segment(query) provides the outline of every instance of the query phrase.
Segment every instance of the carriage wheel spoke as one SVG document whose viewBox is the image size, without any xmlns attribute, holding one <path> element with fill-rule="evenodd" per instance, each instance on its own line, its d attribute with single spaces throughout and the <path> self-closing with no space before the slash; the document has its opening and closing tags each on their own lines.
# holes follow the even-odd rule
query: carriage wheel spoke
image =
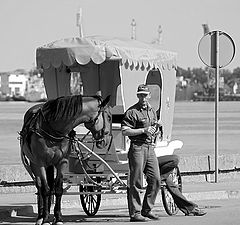
<svg viewBox="0 0 240 225">
<path fill-rule="evenodd" d="M 85 192 L 87 193 L 85 194 L 81 194 L 80 197 L 82 205 L 84 210 L 87 215 L 92 216 L 96 214 L 99 208 L 101 199 L 101 194 L 97 193 L 101 191 L 101 189 L 95 187 L 81 186 L 80 187 L 80 192 Z M 86 192 L 95 192 L 97 194 L 89 194 Z"/>
</svg>

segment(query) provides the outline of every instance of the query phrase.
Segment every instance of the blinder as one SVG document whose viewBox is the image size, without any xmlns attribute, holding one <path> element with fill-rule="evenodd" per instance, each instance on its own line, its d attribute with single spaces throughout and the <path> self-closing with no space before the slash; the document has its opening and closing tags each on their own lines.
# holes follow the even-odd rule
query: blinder
<svg viewBox="0 0 240 225">
<path fill-rule="evenodd" d="M 103 140 L 104 140 L 105 132 L 106 125 L 105 116 L 103 114 L 105 109 L 106 108 L 101 105 L 102 102 L 100 100 L 99 108 L 100 108 L 96 117 L 93 119 L 89 121 L 84 123 L 86 128 L 90 130 L 95 126 L 100 116 L 102 115 L 103 121 L 103 126 L 101 130 L 99 132 L 100 134 L 98 139 L 97 139 L 93 137 L 95 141 L 99 142 Z"/>
</svg>

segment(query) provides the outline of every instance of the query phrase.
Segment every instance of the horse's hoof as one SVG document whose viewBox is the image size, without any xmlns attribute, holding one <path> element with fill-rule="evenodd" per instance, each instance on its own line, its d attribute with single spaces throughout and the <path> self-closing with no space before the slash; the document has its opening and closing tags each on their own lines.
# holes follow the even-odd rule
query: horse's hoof
<svg viewBox="0 0 240 225">
<path fill-rule="evenodd" d="M 36 225 L 42 225 L 43 219 L 44 218 L 40 218 L 39 220 L 38 218 L 35 224 Z"/>
</svg>

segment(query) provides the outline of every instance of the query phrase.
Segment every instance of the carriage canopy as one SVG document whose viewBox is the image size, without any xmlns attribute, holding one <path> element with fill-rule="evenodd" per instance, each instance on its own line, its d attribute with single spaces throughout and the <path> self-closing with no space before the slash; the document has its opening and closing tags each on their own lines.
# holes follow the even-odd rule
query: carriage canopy
<svg viewBox="0 0 240 225">
<path fill-rule="evenodd" d="M 81 38 L 71 38 L 55 41 L 38 48 L 36 51 L 36 58 L 37 66 L 43 69 L 44 73 L 44 82 L 48 98 L 49 99 L 72 94 L 72 88 L 71 86 L 74 82 L 73 75 L 79 74 L 82 90 L 78 89 L 85 95 L 95 95 L 99 90 L 104 98 L 110 94 L 112 99 L 110 103 L 113 108 L 113 115 L 122 115 L 126 109 L 137 101 L 136 94 L 137 86 L 141 83 L 147 83 L 150 87 L 152 95 L 151 103 L 158 112 L 158 116 L 163 120 L 164 126 L 164 139 L 170 140 L 173 118 L 173 114 L 175 98 L 176 70 L 176 60 L 177 54 L 173 52 L 161 50 L 159 46 L 125 38 L 120 38 L 97 36 L 92 36 Z"/>
</svg>

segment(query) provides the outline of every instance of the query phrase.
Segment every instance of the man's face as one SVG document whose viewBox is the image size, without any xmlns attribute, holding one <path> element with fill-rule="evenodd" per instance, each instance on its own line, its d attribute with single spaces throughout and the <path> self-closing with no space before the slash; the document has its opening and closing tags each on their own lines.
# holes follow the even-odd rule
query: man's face
<svg viewBox="0 0 240 225">
<path fill-rule="evenodd" d="M 148 94 L 137 94 L 137 96 L 139 100 L 139 102 L 142 108 L 146 108 L 148 106 L 148 102 L 150 98 L 150 93 Z"/>
</svg>

